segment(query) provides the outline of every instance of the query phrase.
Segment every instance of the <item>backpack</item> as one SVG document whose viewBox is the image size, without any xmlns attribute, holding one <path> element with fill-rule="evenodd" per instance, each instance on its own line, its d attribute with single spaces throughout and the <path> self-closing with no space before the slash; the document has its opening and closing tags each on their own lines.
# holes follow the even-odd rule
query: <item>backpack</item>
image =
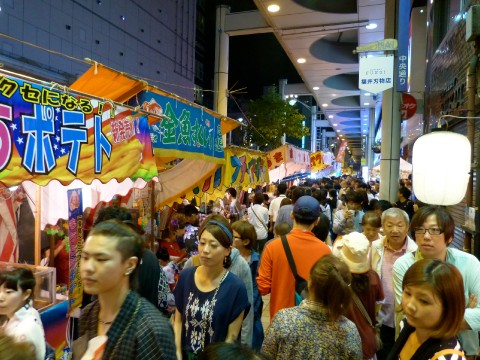
<svg viewBox="0 0 480 360">
<path fill-rule="evenodd" d="M 295 296 L 294 294 L 295 301 L 295 305 L 298 306 L 302 300 L 308 298 L 308 282 L 304 279 L 298 275 L 295 264 L 286 236 L 282 234 L 281 238 L 284 249 L 289 263 L 290 267 L 295 279 Z"/>
</svg>

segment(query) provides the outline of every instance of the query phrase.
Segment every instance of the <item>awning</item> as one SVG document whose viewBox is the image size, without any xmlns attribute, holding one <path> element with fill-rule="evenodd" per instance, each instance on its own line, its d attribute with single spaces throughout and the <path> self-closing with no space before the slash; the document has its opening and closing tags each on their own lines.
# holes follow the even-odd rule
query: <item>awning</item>
<svg viewBox="0 0 480 360">
<path fill-rule="evenodd" d="M 297 173 L 306 172 L 310 172 L 311 167 L 310 162 L 310 152 L 290 144 L 285 144 L 280 147 L 269 152 L 267 156 L 270 181 L 273 182 L 277 182 L 286 177 Z"/>
</svg>

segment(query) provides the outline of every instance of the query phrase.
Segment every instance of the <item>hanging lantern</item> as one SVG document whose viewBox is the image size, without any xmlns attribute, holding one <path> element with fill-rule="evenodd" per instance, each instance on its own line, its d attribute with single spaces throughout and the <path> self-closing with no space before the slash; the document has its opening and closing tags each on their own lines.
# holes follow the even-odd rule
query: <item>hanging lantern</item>
<svg viewBox="0 0 480 360">
<path fill-rule="evenodd" d="M 421 201 L 428 204 L 437 205 L 455 205 L 462 201 L 465 195 L 469 180 L 471 164 L 471 145 L 466 136 L 448 131 L 435 131 L 417 139 L 413 147 L 412 161 L 413 169 L 413 188 L 415 196 Z"/>
</svg>

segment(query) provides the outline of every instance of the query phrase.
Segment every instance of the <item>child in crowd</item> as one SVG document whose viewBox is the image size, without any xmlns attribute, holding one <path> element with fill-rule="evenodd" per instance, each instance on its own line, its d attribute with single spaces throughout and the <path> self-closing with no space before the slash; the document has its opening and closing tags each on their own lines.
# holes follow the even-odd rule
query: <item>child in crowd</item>
<svg viewBox="0 0 480 360">
<path fill-rule="evenodd" d="M 381 236 L 380 234 L 381 226 L 381 217 L 374 211 L 367 211 L 363 217 L 361 224 L 363 229 L 363 233 L 367 238 L 371 244 L 374 240 L 379 240 Z"/>
<path fill-rule="evenodd" d="M 184 259 L 186 255 L 185 249 L 182 249 L 179 243 L 179 240 L 183 246 L 183 238 L 185 231 L 186 223 L 186 219 L 184 214 L 176 212 L 171 217 L 168 227 L 165 231 L 159 246 L 161 248 L 163 247 L 167 249 L 170 256 L 177 258 L 174 260 L 178 262 Z"/>
<path fill-rule="evenodd" d="M 167 295 L 168 308 L 167 309 L 168 313 L 172 315 L 175 310 L 175 299 L 173 295 L 173 291 L 176 285 L 179 276 L 180 270 L 178 266 L 175 262 L 171 260 L 167 248 L 160 247 L 157 253 L 157 255 L 159 262 L 162 267 L 164 272 L 165 272 L 170 289 L 171 293 Z"/>
</svg>

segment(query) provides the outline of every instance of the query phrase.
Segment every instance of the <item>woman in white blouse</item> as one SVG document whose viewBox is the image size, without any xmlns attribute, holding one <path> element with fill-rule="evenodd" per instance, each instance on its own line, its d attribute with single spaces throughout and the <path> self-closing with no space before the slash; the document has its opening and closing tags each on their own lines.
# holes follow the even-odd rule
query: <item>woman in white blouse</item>
<svg viewBox="0 0 480 360">
<path fill-rule="evenodd" d="M 16 269 L 0 272 L 0 314 L 4 320 L 1 326 L 2 330 L 8 335 L 13 337 L 17 341 L 30 343 L 35 347 L 36 360 L 44 360 L 46 351 L 44 329 L 38 311 L 33 308 L 32 298 L 34 289 L 36 282 L 31 269 L 21 268 Z"/>
</svg>

